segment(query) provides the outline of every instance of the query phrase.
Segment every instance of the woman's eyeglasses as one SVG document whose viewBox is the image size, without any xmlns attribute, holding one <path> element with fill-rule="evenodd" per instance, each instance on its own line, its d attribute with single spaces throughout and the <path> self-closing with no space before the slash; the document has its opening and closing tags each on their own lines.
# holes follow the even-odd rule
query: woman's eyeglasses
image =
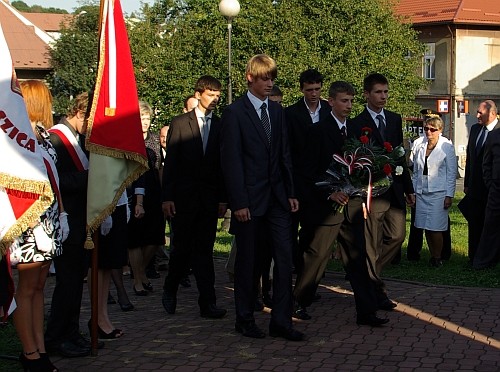
<svg viewBox="0 0 500 372">
<path fill-rule="evenodd" d="M 427 126 L 423 128 L 425 132 L 426 131 L 429 131 L 433 133 L 439 130 L 439 129 L 428 127 Z"/>
</svg>

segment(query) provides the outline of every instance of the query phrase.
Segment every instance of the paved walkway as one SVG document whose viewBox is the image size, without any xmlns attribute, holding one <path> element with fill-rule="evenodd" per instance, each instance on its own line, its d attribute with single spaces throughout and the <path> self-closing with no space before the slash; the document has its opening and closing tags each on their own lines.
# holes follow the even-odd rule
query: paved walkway
<svg viewBox="0 0 500 372">
<path fill-rule="evenodd" d="M 437 287 L 396 281 L 386 281 L 391 297 L 399 303 L 396 310 L 385 315 L 391 319 L 387 327 L 375 328 L 355 325 L 354 300 L 348 284 L 340 274 L 327 273 L 319 292 L 323 298 L 309 309 L 313 319 L 309 321 L 296 321 L 296 328 L 306 333 L 307 341 L 293 342 L 268 337 L 258 340 L 246 338 L 234 332 L 233 292 L 224 270 L 224 262 L 216 259 L 218 305 L 229 309 L 227 317 L 220 320 L 201 319 L 198 312 L 196 288 L 181 288 L 179 292 L 177 314 L 167 315 L 161 304 L 163 278 L 152 281 L 155 291 L 147 297 L 137 297 L 132 292 L 130 279 L 124 279 L 131 300 L 137 308 L 131 312 L 122 312 L 118 305 L 110 305 L 110 315 L 116 326 L 125 330 L 125 335 L 118 340 L 108 341 L 97 357 L 62 359 L 54 355 L 51 360 L 63 371 L 231 371 L 238 370 L 263 371 L 500 371 L 500 289 L 461 288 L 442 286 Z M 89 295 L 85 291 L 81 322 L 82 332 L 87 330 L 86 323 L 90 316 Z M 269 313 L 263 312 L 256 315 L 258 325 L 267 330 Z M 51 295 L 54 278 L 49 278 L 47 293 Z"/>
</svg>

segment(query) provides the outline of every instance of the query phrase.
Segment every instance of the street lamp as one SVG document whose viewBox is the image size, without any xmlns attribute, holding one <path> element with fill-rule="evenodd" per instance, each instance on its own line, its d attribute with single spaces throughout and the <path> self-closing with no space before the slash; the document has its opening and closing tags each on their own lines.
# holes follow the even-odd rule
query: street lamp
<svg viewBox="0 0 500 372">
<path fill-rule="evenodd" d="M 228 25 L 228 104 L 232 104 L 232 93 L 231 70 L 231 42 L 232 22 L 233 18 L 239 14 L 240 9 L 240 5 L 238 0 L 221 0 L 219 4 L 219 10 L 222 15 L 227 19 Z"/>
</svg>

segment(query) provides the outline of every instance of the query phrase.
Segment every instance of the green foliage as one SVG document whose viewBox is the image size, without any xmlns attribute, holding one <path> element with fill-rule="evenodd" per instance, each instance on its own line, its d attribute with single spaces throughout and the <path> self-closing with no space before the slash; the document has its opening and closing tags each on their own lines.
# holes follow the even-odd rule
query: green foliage
<svg viewBox="0 0 500 372">
<path fill-rule="evenodd" d="M 31 6 L 31 7 L 24 2 L 22 1 L 12 1 L 11 5 L 18 10 L 22 12 L 33 13 L 48 13 L 63 14 L 67 14 L 68 12 L 64 9 L 56 8 L 52 7 L 46 8 L 39 5 L 35 5 Z"/>
<path fill-rule="evenodd" d="M 299 96 L 298 76 L 306 68 L 316 68 L 325 75 L 325 89 L 336 79 L 352 82 L 361 98 L 363 76 L 375 71 L 385 74 L 389 78 L 391 98 L 387 107 L 405 116 L 416 115 L 419 110 L 414 100 L 417 89 L 424 87 L 424 81 L 415 74 L 423 49 L 411 27 L 400 22 L 395 16 L 388 0 L 345 0 L 341 1 L 319 0 L 312 2 L 297 0 L 240 0 L 241 12 L 232 22 L 232 69 L 233 95 L 236 99 L 246 91 L 246 82 L 244 74 L 247 59 L 258 53 L 266 53 L 276 59 L 279 71 L 277 83 L 284 93 L 284 105 L 292 104 Z M 129 20 L 129 35 L 139 96 L 152 104 L 157 114 L 152 124 L 157 129 L 169 122 L 173 116 L 180 114 L 185 97 L 192 94 L 195 81 L 203 74 L 213 75 L 227 85 L 228 79 L 228 37 L 227 22 L 218 10 L 218 0 L 158 0 L 152 5 L 144 4 L 138 21 Z M 89 51 L 97 45 L 97 26 L 92 30 L 82 31 L 79 21 L 75 21 L 63 34 L 51 56 L 55 70 L 51 81 L 59 108 L 64 98 L 90 88 L 95 77 L 96 54 Z M 363 98 L 355 103 L 353 115 L 362 110 Z M 227 99 L 224 88 L 219 113 Z M 88 18 L 86 14 L 77 18 Z"/>
<path fill-rule="evenodd" d="M 285 94 L 284 103 L 289 104 L 295 101 L 300 94 L 298 87 L 298 76 L 306 68 L 316 68 L 324 74 L 326 87 L 335 80 L 346 80 L 353 83 L 360 94 L 364 75 L 376 71 L 385 74 L 391 82 L 391 98 L 388 107 L 405 115 L 417 114 L 418 108 L 414 102 L 416 91 L 424 86 L 424 81 L 415 75 L 422 47 L 410 26 L 399 22 L 388 2 L 377 0 L 347 0 L 341 1 L 321 0 L 313 2 L 305 2 L 301 0 L 240 0 L 241 12 L 232 22 L 232 70 L 233 96 L 238 97 L 246 91 L 245 66 L 248 58 L 257 53 L 267 53 L 277 60 L 279 71 L 277 83 Z M 164 0 L 157 2 L 144 13 L 145 23 L 132 29 L 130 34 L 133 41 L 134 59 L 140 94 L 160 110 L 160 122 L 165 123 L 171 117 L 180 113 L 183 99 L 191 93 L 195 81 L 201 74 L 211 74 L 227 83 L 227 23 L 218 10 L 218 2 L 205 0 Z M 362 109 L 362 99 L 356 103 L 354 114 Z M 223 93 L 222 102 L 227 98 Z"/>
<path fill-rule="evenodd" d="M 54 98 L 54 111 L 59 114 L 65 114 L 69 105 L 70 99 L 82 92 L 92 90 L 94 86 L 97 73 L 98 49 L 98 35 L 99 7 L 95 6 L 84 6 L 78 9 L 78 16 L 74 17 L 69 25 L 61 29 L 61 35 L 49 53 L 53 70 L 48 79 Z"/>
</svg>

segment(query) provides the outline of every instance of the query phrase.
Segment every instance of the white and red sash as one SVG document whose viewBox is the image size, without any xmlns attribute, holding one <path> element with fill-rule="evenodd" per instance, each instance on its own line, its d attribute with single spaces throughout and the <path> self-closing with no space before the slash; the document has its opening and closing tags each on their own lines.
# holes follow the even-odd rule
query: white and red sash
<svg viewBox="0 0 500 372">
<path fill-rule="evenodd" d="M 89 163 L 87 156 L 83 150 L 80 146 L 76 138 L 71 131 L 66 125 L 62 124 L 58 124 L 49 129 L 49 133 L 57 135 L 60 138 L 71 157 L 75 165 L 79 171 L 87 170 Z"/>
</svg>

